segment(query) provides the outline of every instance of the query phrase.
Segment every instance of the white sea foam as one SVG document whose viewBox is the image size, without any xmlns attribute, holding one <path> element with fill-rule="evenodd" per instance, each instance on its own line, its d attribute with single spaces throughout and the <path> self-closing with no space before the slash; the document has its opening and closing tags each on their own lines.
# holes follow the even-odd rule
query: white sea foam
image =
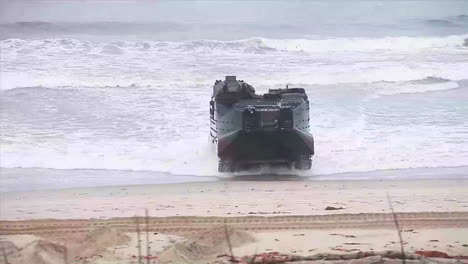
<svg viewBox="0 0 468 264">
<path fill-rule="evenodd" d="M 117 41 L 96 42 L 71 39 L 24 40 L 14 39 L 0 41 L 1 55 L 1 92 L 2 118 L 0 152 L 2 167 L 32 167 L 66 169 L 148 170 L 195 175 L 217 175 L 217 157 L 208 141 L 207 109 L 212 85 L 215 79 L 234 74 L 252 84 L 259 91 L 288 84 L 306 87 L 311 103 L 311 123 L 316 145 L 313 170 L 304 175 L 405 168 L 467 165 L 468 153 L 466 87 L 460 80 L 468 79 L 468 49 L 462 46 L 465 35 L 427 38 L 423 37 L 312 39 L 281 39 L 253 38 L 236 41 L 218 41 L 204 40 L 183 42 Z M 269 168 L 263 168 L 253 173 L 271 172 Z"/>
<path fill-rule="evenodd" d="M 197 138 L 176 140 L 171 142 L 160 142 L 160 145 L 151 147 L 149 145 L 135 144 L 122 146 L 122 142 L 109 140 L 105 142 L 97 142 L 93 145 L 78 143 L 66 143 L 62 141 L 66 146 L 55 143 L 39 146 L 33 143 L 13 146 L 3 143 L 0 152 L 2 156 L 2 168 L 41 168 L 64 169 L 80 169 L 84 168 L 93 169 L 116 170 L 147 171 L 160 171 L 183 175 L 217 175 L 217 162 L 216 153 L 212 145 L 208 144 L 208 137 L 204 135 Z"/>
<path fill-rule="evenodd" d="M 258 38 L 235 41 L 217 41 L 207 40 L 182 42 L 128 41 L 94 42 L 71 39 L 22 40 L 12 39 L 0 41 L 2 59 L 1 64 L 1 89 L 5 90 L 20 87 L 86 87 L 145 86 L 160 87 L 185 86 L 194 84 L 208 86 L 217 78 L 230 74 L 236 74 L 260 86 L 284 85 L 288 83 L 303 84 L 367 83 L 382 81 L 406 81 L 422 79 L 428 76 L 437 76 L 445 79 L 456 80 L 467 79 L 468 57 L 468 48 L 462 46 L 463 41 L 468 35 L 460 35 L 436 38 L 407 38 L 409 37 L 365 39 L 285 39 L 281 40 Z"/>
<path fill-rule="evenodd" d="M 403 52 L 420 52 L 426 50 L 452 48 L 463 47 L 464 39 L 468 38 L 468 35 L 453 35 L 455 36 L 435 37 L 395 37 L 373 38 L 355 38 L 311 39 L 274 39 L 258 38 L 258 46 L 272 48 L 277 50 L 315 52 L 341 52 L 345 51 L 366 52 L 380 52 L 384 51 Z"/>
<path fill-rule="evenodd" d="M 444 49 L 463 48 L 464 40 L 468 38 L 468 34 L 464 35 L 455 35 L 439 37 L 394 37 L 372 38 L 323 38 L 301 39 L 274 39 L 259 37 L 255 37 L 247 39 L 231 41 L 207 40 L 200 40 L 176 42 L 164 41 L 127 41 L 93 42 L 68 38 L 37 40 L 10 39 L 0 40 L 0 47 L 15 52 L 25 49 L 37 48 L 36 52 L 41 52 L 48 49 L 56 50 L 83 51 L 97 47 L 101 49 L 125 49 L 130 51 L 135 49 L 154 50 L 167 48 L 179 51 L 190 52 L 194 50 L 203 50 L 207 51 L 220 50 L 234 50 L 255 52 L 259 50 L 274 51 L 336 52 L 351 51 L 368 52 L 375 51 L 379 52 L 386 51 L 398 51 L 413 52 L 436 49 Z"/>
</svg>

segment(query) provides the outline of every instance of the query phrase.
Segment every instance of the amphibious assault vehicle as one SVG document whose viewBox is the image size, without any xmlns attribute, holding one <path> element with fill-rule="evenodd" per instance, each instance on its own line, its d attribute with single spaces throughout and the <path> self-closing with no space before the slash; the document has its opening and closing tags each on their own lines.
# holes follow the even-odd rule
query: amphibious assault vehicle
<svg viewBox="0 0 468 264">
<path fill-rule="evenodd" d="M 210 102 L 210 128 L 211 140 L 216 146 L 219 159 L 218 172 L 235 172 L 258 164 L 282 164 L 300 170 L 307 170 L 311 168 L 311 159 L 314 153 L 314 140 L 309 130 L 309 103 L 308 98 L 303 88 L 270 89 L 267 94 L 259 95 L 255 94 L 255 90 L 252 86 L 241 80 L 237 80 L 235 76 L 227 76 L 224 81 L 218 80 L 214 83 L 212 98 Z"/>
</svg>

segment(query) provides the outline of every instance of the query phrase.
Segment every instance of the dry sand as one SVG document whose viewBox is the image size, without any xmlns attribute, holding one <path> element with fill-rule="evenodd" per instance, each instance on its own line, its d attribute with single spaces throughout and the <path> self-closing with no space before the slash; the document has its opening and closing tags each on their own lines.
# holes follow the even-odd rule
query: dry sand
<svg viewBox="0 0 468 264">
<path fill-rule="evenodd" d="M 63 264 L 67 258 L 68 263 L 137 263 L 138 247 L 135 215 L 143 216 L 145 207 L 149 210 L 148 231 L 150 263 L 213 263 L 217 256 L 224 254 L 242 256 L 266 252 L 276 252 L 300 256 L 319 254 L 347 254 L 388 250 L 398 251 L 400 247 L 398 235 L 385 193 L 389 193 L 401 227 L 405 250 L 410 254 L 420 250 L 437 250 L 452 256 L 468 256 L 468 180 L 443 180 L 329 181 L 254 181 L 248 182 L 232 181 L 161 185 L 94 188 L 30 192 L 2 193 L 0 230 L 1 238 L 0 245 L 7 250 L 9 263 Z M 146 255 L 146 218 L 138 218 L 141 230 L 140 237 L 142 255 Z"/>
</svg>

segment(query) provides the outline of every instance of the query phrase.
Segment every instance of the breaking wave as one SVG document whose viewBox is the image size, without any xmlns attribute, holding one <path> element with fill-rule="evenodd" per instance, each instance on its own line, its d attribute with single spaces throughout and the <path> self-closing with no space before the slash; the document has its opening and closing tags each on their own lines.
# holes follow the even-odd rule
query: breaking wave
<svg viewBox="0 0 468 264">
<path fill-rule="evenodd" d="M 374 38 L 359 38 L 337 39 L 310 40 L 306 39 L 275 40 L 273 39 L 260 39 L 262 44 L 269 48 L 273 48 L 277 50 L 315 52 L 330 52 L 353 51 L 367 52 L 370 51 L 418 51 L 427 49 L 444 48 L 454 48 L 462 46 L 464 39 L 468 38 L 468 35 L 454 35 L 456 36 L 438 37 L 396 37 Z"/>
<path fill-rule="evenodd" d="M 442 37 L 395 37 L 373 38 L 339 38 L 317 39 L 273 39 L 258 37 L 251 38 L 243 40 L 231 41 L 203 40 L 180 42 L 154 41 L 127 41 L 95 42 L 85 41 L 67 38 L 57 39 L 48 39 L 31 41 L 20 39 L 8 39 L 0 41 L 0 48 L 8 50 L 5 52 L 15 52 L 20 53 L 27 49 L 39 48 L 43 50 L 52 49 L 71 50 L 92 50 L 97 49 L 102 50 L 108 49 L 109 47 L 122 49 L 123 52 L 137 49 L 142 50 L 175 49 L 188 52 L 202 50 L 240 50 L 246 52 L 255 52 L 259 50 L 272 51 L 293 51 L 316 52 L 337 52 L 356 51 L 360 52 L 377 51 L 418 51 L 427 49 L 448 48 L 457 48 L 462 47 L 465 39 L 468 39 L 468 34 L 463 35 L 454 35 Z"/>
<path fill-rule="evenodd" d="M 428 38 L 414 37 L 299 39 L 271 39 L 259 37 L 234 41 L 201 40 L 182 42 L 154 41 L 117 41 L 95 42 L 67 38 L 34 40 L 10 39 L 0 41 L 1 57 L 1 89 L 5 90 L 23 87 L 46 87 L 50 88 L 71 87 L 139 87 L 210 86 L 215 78 L 233 73 L 262 87 L 291 84 L 304 85 L 323 85 L 343 83 L 372 83 L 382 81 L 390 82 L 420 80 L 429 76 L 433 76 L 456 81 L 468 78 L 466 72 L 467 62 L 464 58 L 468 52 L 468 48 L 463 45 L 468 35 L 454 35 L 453 36 Z M 407 56 L 411 56 L 411 63 L 405 63 Z"/>
</svg>

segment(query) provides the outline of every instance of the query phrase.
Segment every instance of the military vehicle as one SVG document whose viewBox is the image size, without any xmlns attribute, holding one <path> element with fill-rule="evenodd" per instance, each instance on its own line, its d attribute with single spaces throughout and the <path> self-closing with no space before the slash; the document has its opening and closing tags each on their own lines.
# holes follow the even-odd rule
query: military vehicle
<svg viewBox="0 0 468 264">
<path fill-rule="evenodd" d="M 298 88 L 269 89 L 268 93 L 257 95 L 254 88 L 242 80 L 237 80 L 235 76 L 226 76 L 225 81 L 217 80 L 214 85 L 212 97 L 210 103 L 210 133 L 212 142 L 216 145 L 219 161 L 218 172 L 234 172 L 263 164 L 278 165 L 283 165 L 300 170 L 307 170 L 311 168 L 314 151 L 314 140 L 309 130 L 309 101 L 304 89 Z"/>
</svg>

